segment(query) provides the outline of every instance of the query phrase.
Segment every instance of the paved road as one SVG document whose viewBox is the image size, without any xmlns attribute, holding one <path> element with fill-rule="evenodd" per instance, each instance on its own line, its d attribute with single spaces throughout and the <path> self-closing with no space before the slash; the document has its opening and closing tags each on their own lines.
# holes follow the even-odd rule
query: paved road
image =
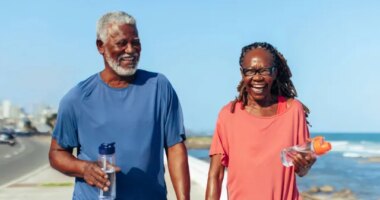
<svg viewBox="0 0 380 200">
<path fill-rule="evenodd" d="M 0 144 L 0 186 L 29 173 L 34 170 L 48 163 L 48 150 L 49 148 L 48 137 L 33 137 L 17 137 L 17 144 L 13 146 L 6 145 Z"/>
</svg>

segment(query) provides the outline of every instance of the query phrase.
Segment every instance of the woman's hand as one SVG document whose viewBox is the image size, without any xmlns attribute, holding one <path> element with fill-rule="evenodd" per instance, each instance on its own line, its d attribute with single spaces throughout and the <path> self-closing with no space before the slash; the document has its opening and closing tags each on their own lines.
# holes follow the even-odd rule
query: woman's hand
<svg viewBox="0 0 380 200">
<path fill-rule="evenodd" d="M 296 172 L 298 176 L 302 177 L 306 175 L 312 166 L 315 162 L 316 161 L 316 157 L 311 153 L 297 153 L 293 158 L 293 163 L 295 167 L 295 172 Z"/>
</svg>

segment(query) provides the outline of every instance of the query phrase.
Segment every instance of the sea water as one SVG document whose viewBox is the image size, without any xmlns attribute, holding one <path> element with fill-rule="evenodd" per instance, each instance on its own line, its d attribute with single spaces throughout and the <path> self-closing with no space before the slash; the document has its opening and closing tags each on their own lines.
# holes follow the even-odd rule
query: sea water
<svg viewBox="0 0 380 200">
<path fill-rule="evenodd" d="M 311 186 L 318 186 L 329 185 L 334 187 L 336 191 L 346 188 L 352 190 L 359 199 L 368 200 L 380 200 L 380 162 L 371 162 L 371 158 L 376 157 L 380 157 L 380 134 L 353 133 L 345 134 L 341 133 L 333 134 L 319 134 L 311 134 L 312 137 L 319 135 L 324 136 L 326 140 L 331 142 L 333 148 L 329 153 L 318 158 L 307 176 L 301 178 L 297 177 L 297 184 L 300 191 L 307 191 Z M 208 149 L 198 150 L 193 150 L 189 149 L 189 154 L 194 157 L 209 161 L 208 153 Z M 275 159 L 280 159 L 279 157 Z"/>
</svg>

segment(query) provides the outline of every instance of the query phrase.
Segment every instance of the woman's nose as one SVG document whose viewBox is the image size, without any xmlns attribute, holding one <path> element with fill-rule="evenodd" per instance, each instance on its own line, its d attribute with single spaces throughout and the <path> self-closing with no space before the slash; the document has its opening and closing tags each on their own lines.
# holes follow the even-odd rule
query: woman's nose
<svg viewBox="0 0 380 200">
<path fill-rule="evenodd" d="M 252 76 L 251 80 L 254 81 L 260 81 L 264 79 L 264 78 L 261 74 L 257 73 L 256 73 Z"/>
</svg>

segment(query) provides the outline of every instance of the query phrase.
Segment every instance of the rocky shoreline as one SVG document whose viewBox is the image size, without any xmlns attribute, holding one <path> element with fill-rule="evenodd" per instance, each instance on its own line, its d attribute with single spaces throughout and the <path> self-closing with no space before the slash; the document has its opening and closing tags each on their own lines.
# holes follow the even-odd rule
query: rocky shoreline
<svg viewBox="0 0 380 200">
<path fill-rule="evenodd" d="M 357 198 L 355 194 L 349 189 L 342 189 L 338 191 L 335 190 L 335 188 L 329 185 L 319 186 L 314 186 L 310 187 L 308 191 L 301 192 L 301 196 L 303 197 L 303 200 L 357 200 Z"/>
<path fill-rule="evenodd" d="M 188 137 L 185 142 L 187 148 L 192 149 L 209 149 L 210 145 L 211 145 L 212 137 L 210 136 L 199 136 L 195 137 Z"/>
<path fill-rule="evenodd" d="M 372 156 L 374 157 L 369 157 L 363 162 L 376 163 L 380 163 L 380 157 L 378 156 Z"/>
</svg>

